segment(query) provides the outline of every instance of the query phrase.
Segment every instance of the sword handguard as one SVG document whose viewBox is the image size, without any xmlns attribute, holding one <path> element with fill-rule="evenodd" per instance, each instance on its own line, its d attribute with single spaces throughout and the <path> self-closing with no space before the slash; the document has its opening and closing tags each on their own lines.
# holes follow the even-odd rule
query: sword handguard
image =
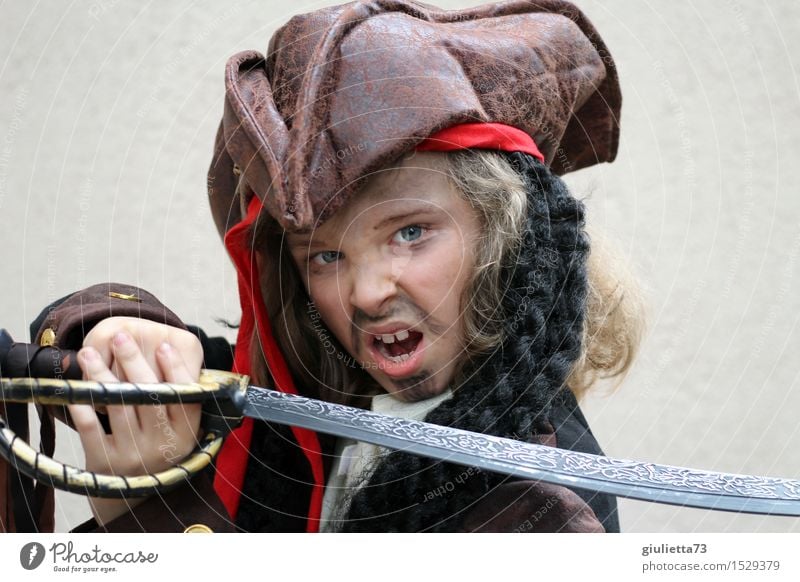
<svg viewBox="0 0 800 582">
<path fill-rule="evenodd" d="M 222 386 L 226 387 L 225 390 L 211 392 L 203 404 L 201 426 L 208 432 L 213 432 L 224 438 L 232 430 L 240 425 L 242 421 L 245 402 L 245 396 L 249 383 L 249 376 L 215 370 L 202 370 L 201 380 L 217 383 Z"/>
<path fill-rule="evenodd" d="M 132 477 L 100 474 L 61 463 L 36 451 L 9 429 L 4 419 L 0 415 L 0 453 L 15 469 L 31 478 L 56 488 L 93 497 L 117 498 L 142 497 L 174 488 L 208 466 L 221 447 L 224 437 L 241 422 L 244 397 L 249 378 L 233 373 L 214 370 L 202 370 L 198 382 L 189 384 L 104 383 L 81 380 L 64 380 L 44 378 L 0 378 L 0 401 L 15 402 L 32 402 L 51 405 L 77 404 L 106 405 L 130 404 L 151 405 L 204 402 L 201 426 L 205 429 L 205 434 L 191 454 L 181 462 L 162 472 Z"/>
</svg>

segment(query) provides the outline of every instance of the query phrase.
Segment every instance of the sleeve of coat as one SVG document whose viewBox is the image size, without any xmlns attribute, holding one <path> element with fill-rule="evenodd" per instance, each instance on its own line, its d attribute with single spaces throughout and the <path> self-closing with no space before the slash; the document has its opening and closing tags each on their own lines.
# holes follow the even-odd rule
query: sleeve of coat
<svg viewBox="0 0 800 582">
<path fill-rule="evenodd" d="M 541 533 L 602 533 L 606 531 L 590 506 L 573 491 L 565 487 L 535 480 L 512 480 L 498 486 L 472 508 L 462 521 L 462 530 L 469 532 Z M 553 429 L 550 434 L 538 435 L 539 444 L 556 447 L 556 435 Z"/>
<path fill-rule="evenodd" d="M 113 316 L 137 317 L 192 331 L 199 336 L 204 349 L 206 367 L 229 369 L 232 359 L 231 346 L 221 338 L 208 338 L 197 328 L 187 326 L 171 311 L 149 292 L 133 286 L 115 283 L 104 283 L 89 287 L 66 297 L 49 306 L 31 326 L 31 335 L 36 343 L 76 350 L 82 346 L 84 336 L 102 319 Z M 214 531 L 234 531 L 234 527 L 224 507 L 213 490 L 213 467 L 209 467 L 186 484 L 160 496 L 152 496 L 128 512 L 100 527 L 92 518 L 72 531 L 81 532 L 182 532 L 191 526 L 204 526 Z M 67 421 L 63 408 L 41 409 L 40 416 L 47 417 L 52 424 L 52 415 Z"/>
<path fill-rule="evenodd" d="M 186 330 L 187 326 L 170 310 L 163 305 L 156 297 L 144 290 L 134 286 L 115 283 L 102 283 L 87 288 L 67 296 L 48 306 L 31 325 L 31 336 L 34 343 L 42 345 L 54 345 L 61 348 L 79 349 L 85 336 L 99 321 L 114 316 L 139 317 Z"/>
<path fill-rule="evenodd" d="M 232 532 L 237 531 L 226 510 L 214 491 L 213 484 L 213 474 L 208 469 L 192 479 L 190 482 L 162 495 L 153 496 L 125 513 L 101 526 L 92 518 L 72 530 L 72 533 L 113 533 L 132 532 L 179 533 L 198 529 L 215 532 Z"/>
</svg>

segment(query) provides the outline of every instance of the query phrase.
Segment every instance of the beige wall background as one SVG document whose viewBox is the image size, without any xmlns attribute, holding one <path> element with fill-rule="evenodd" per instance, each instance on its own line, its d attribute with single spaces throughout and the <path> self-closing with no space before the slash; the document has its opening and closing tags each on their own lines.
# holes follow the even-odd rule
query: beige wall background
<svg viewBox="0 0 800 582">
<path fill-rule="evenodd" d="M 731 472 L 800 478 L 799 312 L 800 187 L 800 4 L 794 1 L 580 0 L 617 59 L 623 87 L 622 143 L 617 162 L 570 175 L 567 182 L 589 207 L 590 222 L 616 240 L 646 288 L 650 305 L 650 329 L 638 362 L 625 384 L 613 396 L 593 395 L 584 406 L 594 432 L 608 455 Z M 212 318 L 238 319 L 235 277 L 206 209 L 204 180 L 215 129 L 222 110 L 224 63 L 237 50 L 265 50 L 271 33 L 292 15 L 336 2 L 285 1 L 165 2 L 43 0 L 0 4 L 0 246 L 3 250 L 0 322 L 17 339 L 27 339 L 27 324 L 51 301 L 88 284 L 109 280 L 138 284 L 159 296 L 186 321 L 197 323 L 213 335 L 226 333 Z M 799 520 L 708 511 L 620 500 L 622 528 L 629 532 L 799 532 Z M 58 493 L 57 525 L 62 532 L 89 515 L 84 499 Z M 57 454 L 64 459 L 80 459 L 76 441 L 61 437 Z M 438 6 L 452 9 L 481 3 L 439 0 Z"/>
</svg>

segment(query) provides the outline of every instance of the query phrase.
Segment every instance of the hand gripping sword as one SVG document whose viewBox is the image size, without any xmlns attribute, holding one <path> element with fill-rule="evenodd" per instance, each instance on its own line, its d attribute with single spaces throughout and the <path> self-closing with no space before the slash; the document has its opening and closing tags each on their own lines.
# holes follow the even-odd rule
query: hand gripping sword
<svg viewBox="0 0 800 582">
<path fill-rule="evenodd" d="M 94 497 L 130 497 L 145 496 L 177 486 L 207 466 L 220 449 L 225 436 L 247 416 L 357 440 L 426 457 L 517 477 L 658 503 L 737 512 L 791 516 L 800 516 L 800 480 L 714 472 L 582 453 L 379 414 L 373 412 L 249 385 L 249 377 L 228 372 L 203 369 L 198 382 L 189 384 L 104 383 L 65 379 L 20 377 L 31 371 L 31 351 L 39 361 L 61 362 L 74 361 L 75 352 L 11 343 L 8 334 L 0 329 L 0 370 L 0 400 L 7 402 L 33 402 L 50 405 L 81 403 L 96 405 L 193 403 L 202 402 L 204 436 L 187 459 L 160 473 L 136 476 L 104 475 L 65 465 L 36 451 L 14 434 L 0 416 L 0 454 L 23 474 L 54 487 Z M 25 362 L 22 372 L 10 368 L 8 361 Z"/>
</svg>

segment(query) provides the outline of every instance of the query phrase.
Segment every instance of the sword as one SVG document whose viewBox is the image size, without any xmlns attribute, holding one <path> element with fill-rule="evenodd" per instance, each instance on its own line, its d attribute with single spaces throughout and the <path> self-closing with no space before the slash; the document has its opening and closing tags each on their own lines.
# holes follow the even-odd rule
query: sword
<svg viewBox="0 0 800 582">
<path fill-rule="evenodd" d="M 68 403 L 106 404 L 158 404 L 202 402 L 205 435 L 189 458 L 158 474 L 131 476 L 102 475 L 58 462 L 36 451 L 14 434 L 0 416 L 0 454 L 22 473 L 57 488 L 96 497 L 128 497 L 143 496 L 174 488 L 208 465 L 221 447 L 223 438 L 246 417 L 304 428 L 492 472 L 633 499 L 681 506 L 769 515 L 800 516 L 800 480 L 716 472 L 588 454 L 374 413 L 369 411 L 249 385 L 249 377 L 228 372 L 203 370 L 198 382 L 189 384 L 102 383 L 89 381 L 45 378 L 0 378 L 0 401 L 61 405 Z M 41 354 L 43 348 L 14 343 L 15 350 L 34 349 Z M 65 358 L 75 357 L 65 350 L 58 352 Z M 0 367 L 4 350 L 0 346 Z"/>
</svg>

